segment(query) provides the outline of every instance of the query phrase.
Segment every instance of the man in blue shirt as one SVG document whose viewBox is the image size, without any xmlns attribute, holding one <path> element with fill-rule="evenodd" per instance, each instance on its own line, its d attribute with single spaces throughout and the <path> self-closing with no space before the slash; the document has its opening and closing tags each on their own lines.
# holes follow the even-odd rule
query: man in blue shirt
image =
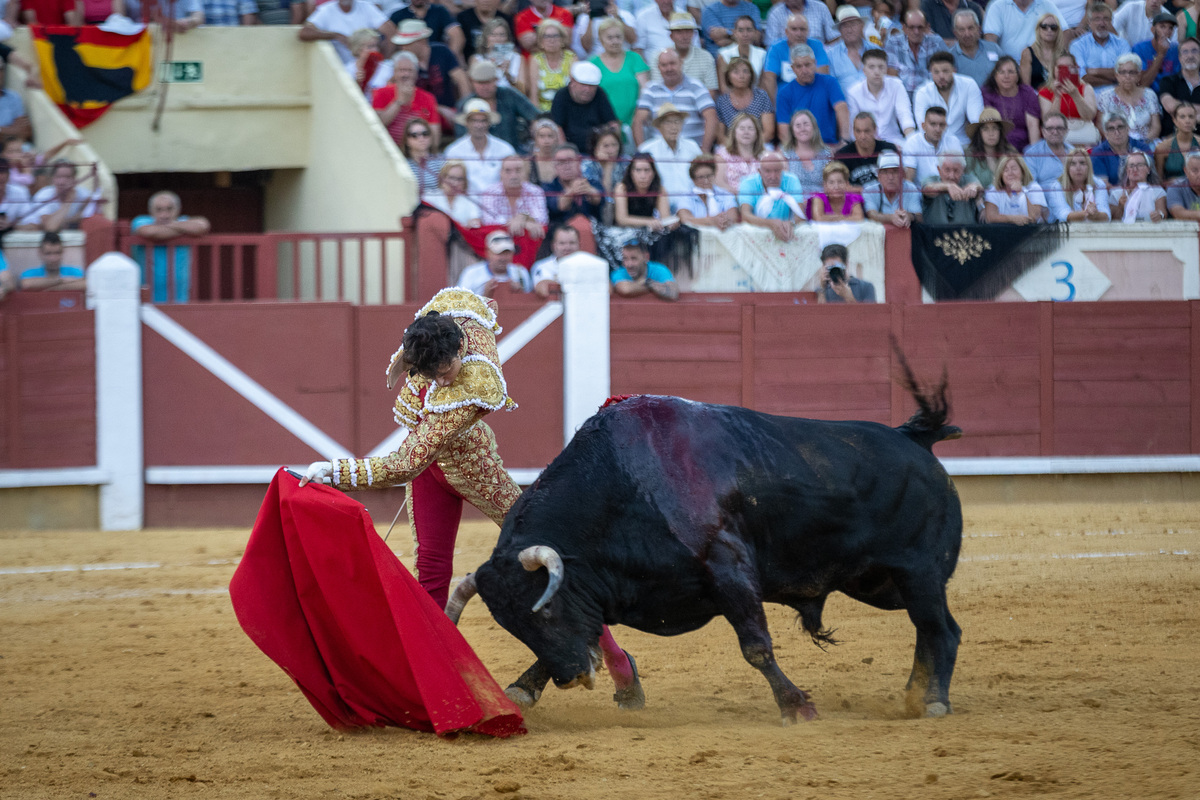
<svg viewBox="0 0 1200 800">
<path fill-rule="evenodd" d="M 794 111 L 806 109 L 812 112 L 817 121 L 822 139 L 828 144 L 850 141 L 849 108 L 837 79 L 827 75 L 817 73 L 815 57 L 812 49 L 806 45 L 797 45 L 791 52 L 792 66 L 796 79 L 779 90 L 776 103 L 776 115 L 782 143 L 786 146 L 791 140 L 791 121 Z"/>
<path fill-rule="evenodd" d="M 54 290 L 61 291 L 74 290 L 78 291 L 87 289 L 83 268 L 73 266 L 64 266 L 62 262 L 64 249 L 60 236 L 53 232 L 45 233 L 39 246 L 39 254 L 42 262 L 39 266 L 24 270 L 20 277 L 20 288 L 24 291 Z"/>
<path fill-rule="evenodd" d="M 785 39 L 768 48 L 760 80 L 760 87 L 766 91 L 773 102 L 776 101 L 778 90 L 784 85 L 794 80 L 795 76 L 791 62 L 791 49 L 798 45 L 806 44 L 814 50 L 817 71 L 828 74 L 830 70 L 828 56 L 823 44 L 817 40 L 808 38 L 809 24 L 802 15 L 794 15 L 787 20 Z"/>
<path fill-rule="evenodd" d="M 1148 85 L 1158 94 L 1161 78 L 1180 72 L 1179 48 L 1175 40 L 1177 23 L 1175 18 L 1168 12 L 1161 12 L 1152 19 L 1152 38 L 1133 45 L 1132 52 L 1140 57 L 1144 66 L 1141 81 L 1142 86 L 1147 86 L 1147 79 L 1152 80 Z"/>
<path fill-rule="evenodd" d="M 610 277 L 615 294 L 625 297 L 639 297 L 650 293 L 664 301 L 673 301 L 678 299 L 679 289 L 669 269 L 661 263 L 649 261 L 649 246 L 644 242 L 638 239 L 626 243 L 622 249 L 623 266 L 613 271 Z"/>
<path fill-rule="evenodd" d="M 1116 84 L 1115 68 L 1117 59 L 1131 51 L 1130 44 L 1112 33 L 1112 10 L 1106 5 L 1097 2 L 1092 4 L 1088 13 L 1090 32 L 1078 38 L 1069 46 L 1069 50 L 1076 60 L 1082 80 L 1098 89 Z"/>
<path fill-rule="evenodd" d="M 1095 177 L 1107 181 L 1109 186 L 1118 186 L 1120 173 L 1125 157 L 1134 152 L 1153 153 L 1152 149 L 1146 142 L 1130 137 L 1130 129 L 1127 121 L 1121 114 L 1111 114 L 1104 122 L 1105 141 L 1091 150 L 1091 155 Z"/>
<path fill-rule="evenodd" d="M 777 151 L 766 151 L 761 158 L 759 172 L 746 177 L 739 186 L 738 201 L 743 221 L 748 224 L 771 229 L 778 241 L 792 241 L 795 224 L 804 222 L 806 218 L 803 210 L 804 192 L 799 178 L 787 170 L 787 158 Z"/>
<path fill-rule="evenodd" d="M 206 218 L 181 216 L 181 201 L 174 192 L 160 191 L 151 196 L 148 206 L 150 214 L 137 216 L 131 221 L 131 232 L 145 239 L 162 242 L 181 237 L 204 236 L 211 228 Z M 191 280 L 190 265 L 191 245 L 172 246 L 170 254 L 166 245 L 157 245 L 153 247 L 152 282 L 152 300 L 156 303 L 167 303 L 169 296 L 172 302 L 185 303 L 190 299 Z M 142 267 L 143 285 L 147 282 L 145 246 L 135 244 L 131 249 L 134 260 Z M 171 262 L 174 291 L 168 295 L 168 261 Z"/>
<path fill-rule="evenodd" d="M 756 21 L 756 26 L 761 34 L 762 28 L 761 17 L 757 7 L 748 0 L 714 0 L 704 8 L 701 18 L 701 26 L 705 46 L 715 57 L 718 48 L 734 44 L 732 33 L 738 19 L 742 16 L 749 16 Z"/>
</svg>

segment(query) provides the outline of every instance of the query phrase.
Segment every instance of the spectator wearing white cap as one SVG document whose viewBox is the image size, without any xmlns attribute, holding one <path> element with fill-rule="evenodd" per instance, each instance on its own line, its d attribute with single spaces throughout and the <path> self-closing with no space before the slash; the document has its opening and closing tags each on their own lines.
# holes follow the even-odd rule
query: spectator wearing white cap
<svg viewBox="0 0 1200 800">
<path fill-rule="evenodd" d="M 660 105 L 653 116 L 653 124 L 659 135 L 643 143 L 637 150 L 654 157 L 663 187 L 667 193 L 672 209 L 676 209 L 683 198 L 692 195 L 693 187 L 689 172 L 692 160 L 702 154 L 700 147 L 692 140 L 681 136 L 687 114 L 668 102 Z"/>
<path fill-rule="evenodd" d="M 607 95 L 599 86 L 601 79 L 600 68 L 591 62 L 578 62 L 572 66 L 570 81 L 564 91 L 560 90 L 555 96 L 551 106 L 550 115 L 563 131 L 564 138 L 582 151 L 586 151 L 591 137 L 598 130 L 609 129 L 619 131 L 619 123 Z"/>
<path fill-rule="evenodd" d="M 403 21 L 397 33 L 392 37 L 391 42 L 403 51 L 411 52 L 418 60 L 418 72 L 417 87 L 430 92 L 437 99 L 440 113 L 447 118 L 453 118 L 455 109 L 460 98 L 470 94 L 471 90 L 467 75 L 457 58 L 449 48 L 429 41 L 432 31 L 423 20 L 412 19 Z"/>
<path fill-rule="evenodd" d="M 390 51 L 387 41 L 396 33 L 396 27 L 376 5 L 365 0 L 336 0 L 336 2 L 327 2 L 315 9 L 298 32 L 298 38 L 302 41 L 332 41 L 343 63 L 350 64 L 354 60 L 349 47 L 349 37 L 356 31 L 363 28 L 377 30 L 384 38 L 384 51 Z"/>
<path fill-rule="evenodd" d="M 491 110 L 498 115 L 499 121 L 490 128 L 489 133 L 511 145 L 515 149 L 522 150 L 525 144 L 523 137 L 540 113 L 539 109 L 525 96 L 511 87 L 498 85 L 498 71 L 491 61 L 477 60 L 470 67 L 469 73 L 473 94 L 459 102 L 458 110 L 462 111 L 471 99 L 480 99 L 486 102 Z M 465 132 L 465 126 L 457 131 L 460 135 Z"/>
<path fill-rule="evenodd" d="M 478 295 L 489 298 L 506 289 L 506 293 L 526 293 L 532 291 L 532 282 L 528 270 L 521 266 L 513 263 L 516 246 L 511 235 L 507 231 L 497 230 L 488 235 L 485 240 L 487 255 L 486 260 L 471 265 L 464 269 L 460 275 L 457 286 L 469 290 Z"/>
<path fill-rule="evenodd" d="M 664 50 L 657 56 L 657 64 L 662 80 L 647 82 L 639 99 L 632 126 L 632 130 L 635 144 L 640 147 L 648 138 L 645 126 L 664 103 L 670 103 L 677 109 L 686 114 L 682 137 L 696 141 L 704 152 L 710 152 L 716 137 L 719 121 L 713 97 L 704 85 L 684 75 L 680 56 L 673 50 Z"/>
<path fill-rule="evenodd" d="M 863 189 L 863 206 L 869 220 L 904 228 L 922 220 L 922 192 L 918 186 L 905 178 L 900 155 L 894 152 L 880 154 L 877 165 L 879 179 L 867 183 Z"/>
<path fill-rule="evenodd" d="M 681 58 L 683 74 L 703 85 L 714 97 L 719 88 L 715 59 L 712 55 L 699 46 L 694 46 L 695 34 L 699 28 L 691 14 L 684 12 L 671 14 L 669 26 L 672 48 Z M 654 53 L 649 63 L 651 70 L 651 81 L 661 82 L 662 78 L 657 62 L 658 53 Z"/>
<path fill-rule="evenodd" d="M 467 134 L 449 144 L 444 154 L 448 160 L 460 160 L 465 164 L 469 183 L 472 187 L 486 187 L 497 183 L 500 176 L 501 162 L 505 157 L 515 154 L 515 149 L 508 143 L 489 133 L 490 127 L 499 123 L 499 114 L 493 111 L 484 99 L 474 98 L 465 103 L 462 111 L 455 120 L 466 128 Z"/>
<path fill-rule="evenodd" d="M 842 5 L 837 12 L 837 26 L 842 39 L 826 47 L 830 65 L 830 74 L 837 79 L 844 92 L 863 79 L 863 54 L 874 46 L 865 37 L 865 21 L 853 5 Z"/>
</svg>

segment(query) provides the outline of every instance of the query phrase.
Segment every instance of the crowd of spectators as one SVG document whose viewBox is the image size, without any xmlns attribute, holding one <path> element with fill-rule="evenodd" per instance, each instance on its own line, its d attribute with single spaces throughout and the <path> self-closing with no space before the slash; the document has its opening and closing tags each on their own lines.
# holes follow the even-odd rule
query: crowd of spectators
<svg viewBox="0 0 1200 800">
<path fill-rule="evenodd" d="M 301 38 L 348 38 L 365 28 L 387 55 L 363 84 L 371 102 L 412 165 L 426 204 L 445 211 L 462 226 L 505 226 L 511 237 L 539 241 L 542 256 L 591 236 L 616 275 L 628 269 L 624 241 L 649 242 L 650 254 L 675 267 L 665 253 L 680 253 L 679 225 L 725 230 L 740 223 L 767 228 L 781 241 L 791 240 L 800 223 L 871 220 L 902 227 L 917 221 L 963 224 L 1139 220 L 1200 217 L 1173 183 L 1186 184 L 1197 169 L 1200 50 L 1193 6 L 1164 7 L 1162 0 L 1127 0 L 1121 5 L 1078 0 L 908 0 L 905 6 L 786 0 L 769 5 L 741 0 L 623 0 L 559 6 L 547 0 L 475 0 L 473 7 L 419 0 L 386 16 L 367 0 L 341 0 L 320 6 L 307 20 Z M 360 82 L 364 59 L 343 55 Z"/>
</svg>

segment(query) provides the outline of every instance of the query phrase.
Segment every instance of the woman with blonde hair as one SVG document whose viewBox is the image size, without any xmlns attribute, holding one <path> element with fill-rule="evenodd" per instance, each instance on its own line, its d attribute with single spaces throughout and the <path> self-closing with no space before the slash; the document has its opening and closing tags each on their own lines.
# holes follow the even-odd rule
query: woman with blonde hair
<svg viewBox="0 0 1200 800">
<path fill-rule="evenodd" d="M 553 181 L 557 175 L 554 164 L 554 156 L 558 146 L 564 142 L 562 132 L 558 125 L 547 116 L 539 116 L 530 127 L 533 147 L 530 156 L 533 181 L 544 188 Z"/>
<path fill-rule="evenodd" d="M 718 145 L 714 151 L 717 161 L 716 185 L 736 194 L 742 179 L 757 172 L 761 156 L 770 147 L 764 143 L 763 132 L 756 117 L 746 113 L 740 113 L 731 122 L 726 143 Z"/>
<path fill-rule="evenodd" d="M 724 91 L 717 96 L 715 103 L 720 127 L 718 134 L 722 137 L 738 115 L 747 114 L 758 119 L 765 141 L 772 141 L 775 137 L 776 118 L 775 107 L 766 91 L 757 87 L 755 70 L 749 61 L 735 56 L 724 69 Z"/>
<path fill-rule="evenodd" d="M 482 209 L 468 197 L 469 187 L 466 165 L 461 160 L 448 160 L 442 166 L 438 176 L 437 190 L 422 197 L 423 203 L 444 213 L 461 226 L 469 228 L 476 228 L 480 227 L 483 214 Z"/>
<path fill-rule="evenodd" d="M 1019 71 L 1021 80 L 1024 84 L 1035 87 L 1041 87 L 1052 79 L 1058 57 L 1067 50 L 1063 32 L 1058 17 L 1053 13 L 1048 12 L 1041 15 L 1035 28 L 1034 41 L 1021 52 Z"/>
<path fill-rule="evenodd" d="M 549 112 L 556 92 L 568 85 L 571 66 L 576 62 L 576 54 L 568 48 L 570 34 L 563 24 L 552 18 L 541 20 L 536 29 L 538 50 L 530 55 L 526 70 L 527 78 L 527 96 L 544 112 Z"/>
<path fill-rule="evenodd" d="M 615 115 L 622 125 L 631 125 L 641 88 L 649 81 L 650 70 L 642 56 L 626 47 L 625 26 L 620 19 L 609 17 L 600 22 L 597 29 L 603 52 L 591 58 L 590 62 L 599 67 L 601 76 L 600 87 L 608 97 Z"/>
<path fill-rule="evenodd" d="M 860 221 L 865 219 L 862 194 L 851 192 L 850 173 L 846 165 L 836 161 L 827 164 L 822 171 L 823 191 L 815 193 L 809 203 L 809 218 L 815 222 L 829 222 Z"/>
<path fill-rule="evenodd" d="M 1107 190 L 1103 184 L 1095 180 L 1091 159 L 1086 148 L 1076 147 L 1064 160 L 1064 169 L 1059 181 L 1059 187 L 1051 187 L 1049 198 L 1052 221 L 1061 222 L 1088 221 L 1096 222 L 1109 221 L 1111 217 Z"/>
<path fill-rule="evenodd" d="M 814 194 L 823 188 L 823 169 L 833 158 L 833 153 L 825 144 L 822 139 L 819 126 L 812 112 L 801 108 L 793 114 L 789 124 L 791 129 L 791 143 L 784 151 L 789 163 L 789 170 L 800 179 L 805 196 Z"/>
<path fill-rule="evenodd" d="M 1041 222 L 1047 214 L 1047 204 L 1041 188 L 1033 181 L 1032 176 L 1023 159 L 1016 155 L 1002 157 L 997 168 L 995 184 L 985 192 L 983 221 L 990 223 L 1008 223 L 1022 225 Z"/>
<path fill-rule="evenodd" d="M 1134 151 L 1125 160 L 1118 186 L 1111 189 L 1109 195 L 1113 219 L 1119 218 L 1123 222 L 1163 222 L 1167 217 L 1166 192 L 1161 186 L 1149 154 Z"/>
</svg>

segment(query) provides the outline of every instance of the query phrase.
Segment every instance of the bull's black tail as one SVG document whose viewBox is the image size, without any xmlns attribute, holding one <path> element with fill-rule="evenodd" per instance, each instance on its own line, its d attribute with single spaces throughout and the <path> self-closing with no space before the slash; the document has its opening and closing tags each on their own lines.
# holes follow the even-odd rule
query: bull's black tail
<svg viewBox="0 0 1200 800">
<path fill-rule="evenodd" d="M 908 421 L 896 429 L 924 448 L 931 450 L 932 446 L 941 440 L 961 438 L 963 432 L 959 427 L 946 424 L 951 413 L 947 396 L 948 376 L 944 366 L 940 384 L 933 390 L 922 390 L 896 339 L 892 336 L 891 343 L 901 371 L 899 381 L 917 402 L 919 409 Z"/>
</svg>

